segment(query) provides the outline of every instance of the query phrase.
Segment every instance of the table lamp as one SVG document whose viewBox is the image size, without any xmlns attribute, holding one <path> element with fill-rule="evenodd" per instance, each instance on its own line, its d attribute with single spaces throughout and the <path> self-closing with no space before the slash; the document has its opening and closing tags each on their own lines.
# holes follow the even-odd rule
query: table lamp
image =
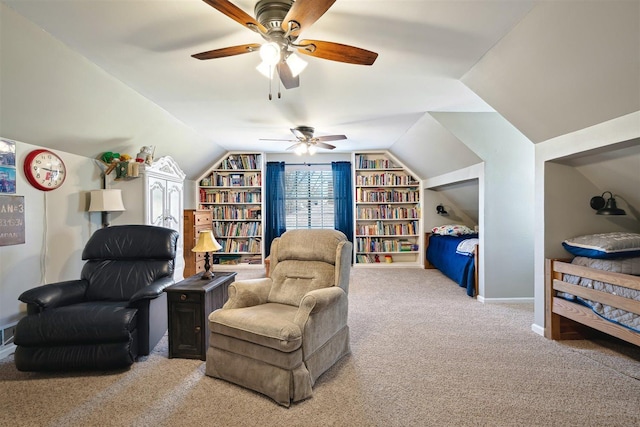
<svg viewBox="0 0 640 427">
<path fill-rule="evenodd" d="M 88 211 L 91 212 L 102 212 L 102 223 L 103 227 L 109 227 L 109 212 L 125 211 L 122 199 L 122 194 L 120 189 L 102 189 L 100 190 L 92 190 L 90 193 L 90 205 Z"/>
<path fill-rule="evenodd" d="M 198 239 L 196 246 L 192 250 L 192 252 L 200 253 L 204 253 L 205 260 L 204 271 L 201 277 L 204 280 L 210 280 L 213 276 L 212 272 L 210 271 L 209 252 L 214 252 L 220 250 L 222 247 L 216 240 L 213 234 L 212 230 L 204 230 L 199 232 Z"/>
</svg>

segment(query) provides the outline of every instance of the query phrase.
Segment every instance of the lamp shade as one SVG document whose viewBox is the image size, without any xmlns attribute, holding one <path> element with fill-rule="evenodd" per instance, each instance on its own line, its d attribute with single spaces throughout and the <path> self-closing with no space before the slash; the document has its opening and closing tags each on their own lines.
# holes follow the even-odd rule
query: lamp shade
<svg viewBox="0 0 640 427">
<path fill-rule="evenodd" d="M 590 201 L 590 206 L 595 210 L 597 215 L 626 215 L 626 212 L 622 209 L 618 208 L 615 198 L 612 192 L 606 191 L 600 196 L 594 196 Z M 605 200 L 604 195 L 609 193 L 609 197 Z"/>
<path fill-rule="evenodd" d="M 626 215 L 626 212 L 622 209 L 617 207 L 616 199 L 612 196 L 607 200 L 604 208 L 600 209 L 595 213 L 598 215 Z"/>
<path fill-rule="evenodd" d="M 89 212 L 106 212 L 125 211 L 122 199 L 122 194 L 120 189 L 104 189 L 100 190 L 92 190 L 90 193 L 90 201 Z"/>
<path fill-rule="evenodd" d="M 292 53 L 287 57 L 286 62 L 290 69 L 293 77 L 297 77 L 306 67 L 309 64 L 298 56 Z"/>
<path fill-rule="evenodd" d="M 260 47 L 259 52 L 261 58 L 265 63 L 269 65 L 274 66 L 280 61 L 281 57 L 281 48 L 277 43 L 273 42 L 269 42 L 264 44 Z"/>
<path fill-rule="evenodd" d="M 211 230 L 204 230 L 199 232 L 198 240 L 196 246 L 192 250 L 192 252 L 214 252 L 220 250 L 222 247 L 216 240 Z"/>
</svg>

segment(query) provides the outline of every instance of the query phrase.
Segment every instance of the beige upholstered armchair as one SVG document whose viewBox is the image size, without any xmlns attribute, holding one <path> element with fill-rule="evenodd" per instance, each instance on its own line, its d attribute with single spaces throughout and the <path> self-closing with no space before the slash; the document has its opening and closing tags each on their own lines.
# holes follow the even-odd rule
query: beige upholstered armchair
<svg viewBox="0 0 640 427">
<path fill-rule="evenodd" d="M 210 341 L 206 359 L 206 375 L 223 379 L 267 395 L 283 406 L 312 396 L 312 387 L 319 376 L 350 351 L 347 320 L 348 308 L 348 292 L 352 245 L 341 232 L 333 230 L 292 230 L 273 240 L 270 253 L 271 267 L 270 277 L 235 282 L 229 286 L 229 299 L 222 308 L 209 315 Z"/>
</svg>

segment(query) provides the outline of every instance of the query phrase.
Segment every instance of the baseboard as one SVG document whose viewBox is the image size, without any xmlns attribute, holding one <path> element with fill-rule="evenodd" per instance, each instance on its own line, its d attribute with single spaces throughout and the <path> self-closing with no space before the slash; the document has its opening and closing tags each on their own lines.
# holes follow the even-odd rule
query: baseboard
<svg viewBox="0 0 640 427">
<path fill-rule="evenodd" d="M 482 303 L 534 303 L 534 297 L 518 298 L 486 298 L 482 296 L 477 296 L 477 300 Z"/>
<path fill-rule="evenodd" d="M 0 347 L 0 359 L 4 359 L 4 358 L 9 356 L 15 352 L 16 346 L 13 344 L 2 347 Z"/>
<path fill-rule="evenodd" d="M 544 336 L 545 334 L 545 332 L 544 327 L 538 325 L 534 323 L 531 327 L 532 331 L 539 335 Z"/>
</svg>

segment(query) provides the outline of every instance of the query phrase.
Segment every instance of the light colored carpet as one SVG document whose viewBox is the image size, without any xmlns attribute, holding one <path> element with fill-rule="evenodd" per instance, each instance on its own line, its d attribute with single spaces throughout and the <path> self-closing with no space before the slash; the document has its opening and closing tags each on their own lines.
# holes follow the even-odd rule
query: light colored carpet
<svg viewBox="0 0 640 427">
<path fill-rule="evenodd" d="M 350 297 L 351 354 L 341 360 L 315 383 L 313 397 L 286 409 L 259 394 L 204 375 L 204 361 L 168 358 L 165 338 L 152 353 L 125 372 L 85 374 L 45 374 L 17 372 L 10 357 L 0 361 L 0 426 L 417 426 L 640 426 L 640 348 L 613 341 L 565 343 L 552 342 L 532 332 L 533 308 L 530 304 L 482 304 L 465 295 L 465 291 L 434 270 L 353 268 Z M 240 277 L 256 276 L 256 272 L 241 272 Z"/>
</svg>

